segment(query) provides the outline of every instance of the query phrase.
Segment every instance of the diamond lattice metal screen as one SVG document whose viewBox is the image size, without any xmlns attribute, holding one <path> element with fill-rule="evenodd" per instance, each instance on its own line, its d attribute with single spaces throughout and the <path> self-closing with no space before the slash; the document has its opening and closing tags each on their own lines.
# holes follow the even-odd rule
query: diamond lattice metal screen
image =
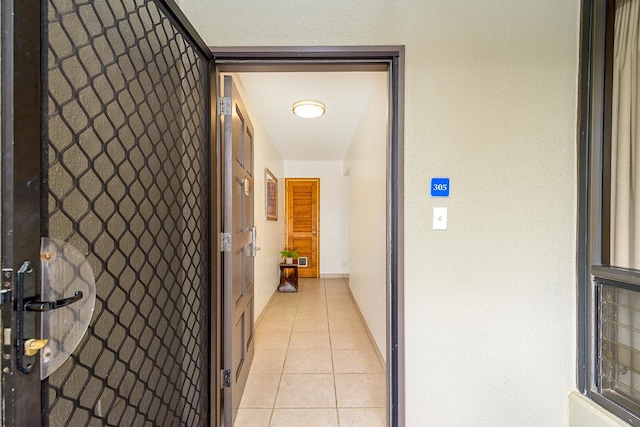
<svg viewBox="0 0 640 427">
<path fill-rule="evenodd" d="M 48 236 L 66 241 L 85 253 L 95 273 L 97 291 L 96 306 L 89 330 L 70 359 L 48 379 L 48 412 L 51 426 L 118 425 L 190 426 L 207 425 L 209 408 L 209 358 L 208 133 L 208 63 L 165 13 L 163 6 L 152 0 L 48 0 L 48 9 L 45 95 L 46 172 Z"/>
</svg>

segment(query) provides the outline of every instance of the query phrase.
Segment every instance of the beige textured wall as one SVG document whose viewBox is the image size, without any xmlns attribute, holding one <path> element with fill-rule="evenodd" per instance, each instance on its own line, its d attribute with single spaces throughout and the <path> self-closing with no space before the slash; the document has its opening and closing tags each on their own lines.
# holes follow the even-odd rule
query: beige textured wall
<svg viewBox="0 0 640 427">
<path fill-rule="evenodd" d="M 209 45 L 356 45 L 397 44 L 406 46 L 405 196 L 406 412 L 408 426 L 441 425 L 509 426 L 518 425 L 565 426 L 568 415 L 568 393 L 575 385 L 575 346 L 576 102 L 579 25 L 579 0 L 546 0 L 458 1 L 415 0 L 291 1 L 182 0 L 180 6 Z M 450 176 L 452 192 L 448 200 L 435 201 L 428 196 L 428 179 L 434 176 Z M 431 209 L 438 204 L 449 208 L 449 230 L 431 230 Z"/>
<path fill-rule="evenodd" d="M 376 82 L 376 89 L 369 100 L 346 155 L 344 165 L 350 172 L 350 224 L 349 245 L 350 261 L 349 286 L 351 291 L 382 356 L 386 358 L 386 203 L 386 185 L 388 101 L 388 73 L 380 73 Z"/>
</svg>

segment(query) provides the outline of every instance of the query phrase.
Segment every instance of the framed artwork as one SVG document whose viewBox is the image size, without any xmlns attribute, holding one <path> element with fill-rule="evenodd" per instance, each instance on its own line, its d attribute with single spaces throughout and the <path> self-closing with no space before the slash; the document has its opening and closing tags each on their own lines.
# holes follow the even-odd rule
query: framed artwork
<svg viewBox="0 0 640 427">
<path fill-rule="evenodd" d="M 271 172 L 268 168 L 265 168 L 265 194 L 266 216 L 266 220 L 277 221 L 278 209 L 277 202 L 278 204 L 278 186 L 277 179 Z"/>
</svg>

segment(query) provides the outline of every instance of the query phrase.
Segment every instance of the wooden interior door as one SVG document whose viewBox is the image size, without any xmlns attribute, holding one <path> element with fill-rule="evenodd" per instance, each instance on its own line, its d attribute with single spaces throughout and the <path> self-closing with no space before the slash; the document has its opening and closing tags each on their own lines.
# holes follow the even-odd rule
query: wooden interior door
<svg viewBox="0 0 640 427">
<path fill-rule="evenodd" d="M 286 178 L 285 182 L 286 192 L 286 234 L 287 248 L 298 250 L 300 256 L 308 258 L 308 267 L 298 269 L 299 277 L 319 277 L 320 219 L 319 211 L 320 203 L 320 178 Z"/>
<path fill-rule="evenodd" d="M 224 76 L 223 85 L 224 95 L 223 104 L 229 106 L 222 113 L 224 172 L 223 183 L 224 188 L 223 235 L 223 262 L 223 326 L 224 426 L 232 426 L 236 415 L 249 372 L 254 352 L 253 328 L 254 320 L 254 268 L 255 250 L 253 155 L 254 151 L 253 136 L 253 128 L 237 89 L 231 76 Z"/>
</svg>

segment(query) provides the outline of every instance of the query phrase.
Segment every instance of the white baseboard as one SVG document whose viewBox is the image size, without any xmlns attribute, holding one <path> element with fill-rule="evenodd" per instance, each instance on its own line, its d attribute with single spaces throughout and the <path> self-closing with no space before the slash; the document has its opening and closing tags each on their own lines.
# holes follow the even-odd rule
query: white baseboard
<svg viewBox="0 0 640 427">
<path fill-rule="evenodd" d="M 360 310 L 356 300 L 353 295 L 350 288 L 347 286 L 348 291 L 351 299 L 356 309 L 367 334 L 378 359 L 380 363 L 383 368 L 383 372 L 386 372 L 386 363 L 370 330 L 367 323 L 362 314 Z"/>
<path fill-rule="evenodd" d="M 278 287 L 275 287 L 273 292 L 269 300 L 265 305 L 259 316 L 255 319 L 254 320 L 254 331 L 256 330 L 259 324 L 263 318 L 278 291 Z"/>
</svg>

